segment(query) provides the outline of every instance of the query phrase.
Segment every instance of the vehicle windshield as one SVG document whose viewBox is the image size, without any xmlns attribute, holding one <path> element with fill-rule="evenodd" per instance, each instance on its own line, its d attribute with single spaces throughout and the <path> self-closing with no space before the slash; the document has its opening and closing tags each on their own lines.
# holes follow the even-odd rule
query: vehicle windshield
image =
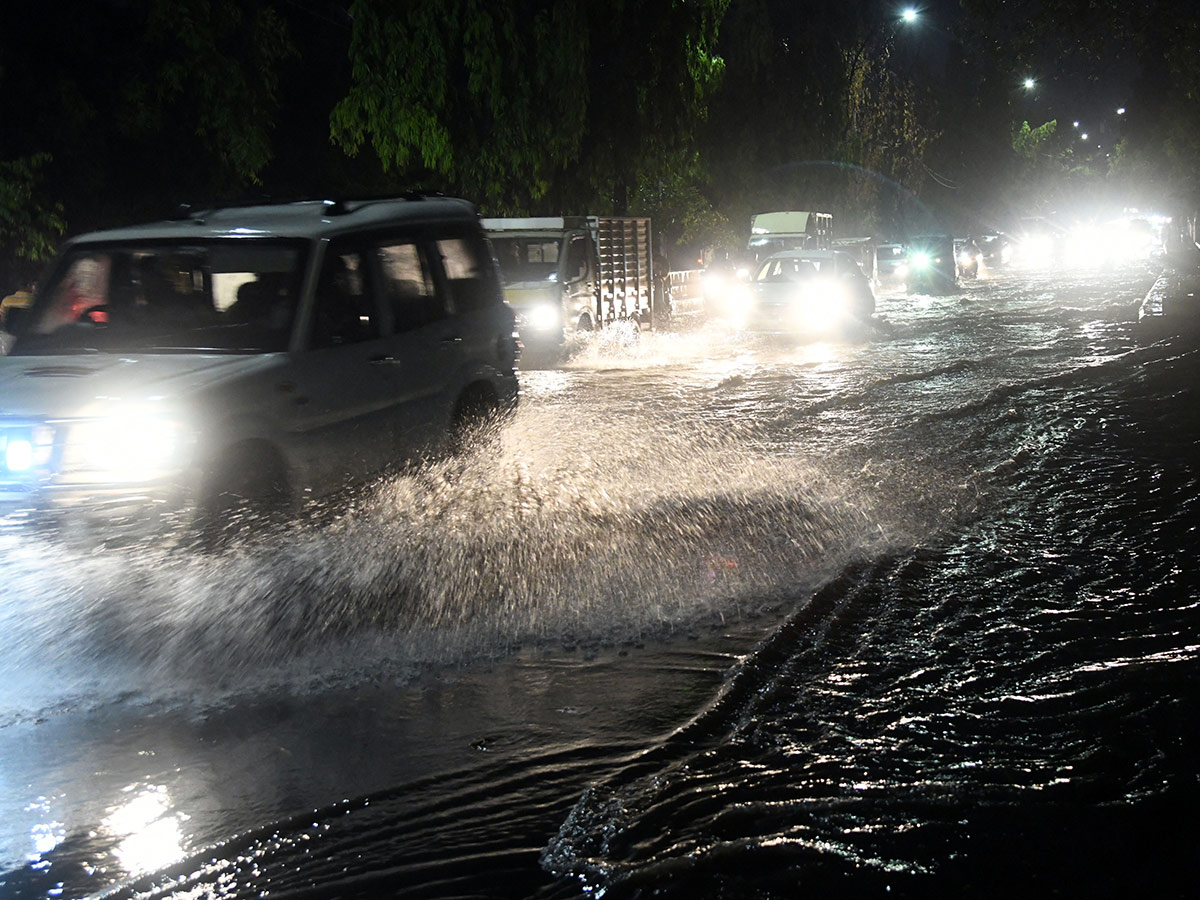
<svg viewBox="0 0 1200 900">
<path fill-rule="evenodd" d="M 834 268 L 833 259 L 816 258 L 778 257 L 767 259 L 759 268 L 754 277 L 754 281 L 771 283 L 786 282 L 795 282 L 815 277 L 826 267 L 831 274 Z"/>
<path fill-rule="evenodd" d="M 218 352 L 235 353 L 277 352 L 287 349 L 300 291 L 305 253 L 305 243 L 243 238 L 185 242 L 153 241 L 76 247 L 60 259 L 44 288 L 35 297 L 28 321 L 11 350 L 11 356 L 101 352 L 182 353 Z"/>
<path fill-rule="evenodd" d="M 515 237 L 492 237 L 491 242 L 500 268 L 501 280 L 504 285 L 530 281 L 554 280 L 557 273 L 560 250 L 560 239 L 531 236 Z"/>
</svg>

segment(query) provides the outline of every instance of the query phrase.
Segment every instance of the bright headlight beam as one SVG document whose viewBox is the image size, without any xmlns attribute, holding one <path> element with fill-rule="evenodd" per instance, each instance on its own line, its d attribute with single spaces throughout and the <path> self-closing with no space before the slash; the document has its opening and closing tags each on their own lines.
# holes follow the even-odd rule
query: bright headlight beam
<svg viewBox="0 0 1200 900">
<path fill-rule="evenodd" d="M 171 419 L 149 414 L 129 414 L 94 420 L 80 424 L 72 430 L 71 441 L 87 467 L 108 477 L 124 480 L 137 480 L 158 475 L 165 469 L 179 463 L 182 436 L 179 424 Z"/>
<path fill-rule="evenodd" d="M 531 328 L 541 331 L 548 331 L 556 328 L 560 325 L 558 309 L 550 304 L 541 304 L 532 308 L 528 314 L 528 322 Z"/>
</svg>

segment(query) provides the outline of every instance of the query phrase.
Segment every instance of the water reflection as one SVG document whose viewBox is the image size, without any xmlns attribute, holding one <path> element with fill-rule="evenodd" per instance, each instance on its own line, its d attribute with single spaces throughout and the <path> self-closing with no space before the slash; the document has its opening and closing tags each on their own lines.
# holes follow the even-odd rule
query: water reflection
<svg viewBox="0 0 1200 900">
<path fill-rule="evenodd" d="M 27 857 L 34 862 L 54 850 L 65 838 L 65 828 L 63 823 L 55 820 L 37 823 L 32 827 L 30 835 L 34 851 Z M 25 808 L 26 813 L 46 815 L 51 814 L 51 805 L 49 799 L 45 797 L 40 797 Z"/>
<path fill-rule="evenodd" d="M 114 842 L 114 855 L 127 873 L 134 875 L 157 870 L 184 857 L 182 823 L 188 816 L 171 812 L 171 804 L 165 785 L 145 786 L 130 785 L 125 790 L 133 796 L 101 821 L 101 828 Z"/>
</svg>

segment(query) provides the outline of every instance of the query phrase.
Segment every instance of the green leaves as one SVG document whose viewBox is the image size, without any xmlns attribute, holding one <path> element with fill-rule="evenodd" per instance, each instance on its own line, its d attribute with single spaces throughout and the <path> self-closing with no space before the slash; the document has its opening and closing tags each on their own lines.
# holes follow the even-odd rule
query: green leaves
<svg viewBox="0 0 1200 900">
<path fill-rule="evenodd" d="M 130 80 L 124 87 L 128 108 L 138 113 L 121 118 L 127 133 L 144 136 L 171 119 L 171 109 L 188 108 L 193 132 L 233 176 L 255 183 L 272 156 L 271 126 L 276 112 L 280 64 L 296 53 L 284 21 L 271 5 L 238 3 L 233 0 L 150 0 L 145 37 L 150 77 Z"/>
<path fill-rule="evenodd" d="M 440 182 L 497 207 L 543 197 L 553 176 L 575 156 L 583 137 L 587 98 L 584 64 L 589 41 L 579 1 L 490 3 L 477 0 L 408 3 L 398 7 L 369 0 L 356 0 L 351 7 L 353 25 L 350 52 L 353 63 L 351 88 L 331 115 L 331 137 L 352 155 L 369 142 L 386 170 L 422 168 Z"/>
<path fill-rule="evenodd" d="M 1014 130 L 1012 146 L 1017 155 L 1024 159 L 1033 161 L 1048 153 L 1047 145 L 1057 128 L 1057 120 L 1050 120 L 1042 125 L 1032 129 L 1027 120 Z"/>
<path fill-rule="evenodd" d="M 39 190 L 45 165 L 51 161 L 48 154 L 42 153 L 9 162 L 0 162 L 0 247 L 14 256 L 34 262 L 45 260 L 53 253 L 58 239 L 65 231 L 62 204 L 39 200 Z"/>
<path fill-rule="evenodd" d="M 560 205 L 590 191 L 612 197 L 632 192 L 647 161 L 688 140 L 723 66 L 714 51 L 719 24 L 728 0 L 697 0 L 650 4 L 580 0 L 420 0 L 400 5 L 371 0 L 355 0 L 350 8 L 353 24 L 350 53 L 353 64 L 351 88 L 331 116 L 331 138 L 351 155 L 370 145 L 385 169 L 425 176 L 498 212 Z"/>
</svg>

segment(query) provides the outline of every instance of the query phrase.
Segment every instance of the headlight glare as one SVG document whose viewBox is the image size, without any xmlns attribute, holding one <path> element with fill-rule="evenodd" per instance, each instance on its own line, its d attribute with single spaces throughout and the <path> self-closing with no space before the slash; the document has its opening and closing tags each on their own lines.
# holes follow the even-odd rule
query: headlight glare
<svg viewBox="0 0 1200 900">
<path fill-rule="evenodd" d="M 161 475 L 163 471 L 179 466 L 184 445 L 184 434 L 181 425 L 172 419 L 150 414 L 134 414 L 91 420 L 74 425 L 71 432 L 72 456 L 81 467 L 107 479 L 126 481 L 146 480 Z"/>
<path fill-rule="evenodd" d="M 554 305 L 547 303 L 542 303 L 529 310 L 527 320 L 532 329 L 540 331 L 551 331 L 561 326 L 559 310 Z"/>
</svg>

